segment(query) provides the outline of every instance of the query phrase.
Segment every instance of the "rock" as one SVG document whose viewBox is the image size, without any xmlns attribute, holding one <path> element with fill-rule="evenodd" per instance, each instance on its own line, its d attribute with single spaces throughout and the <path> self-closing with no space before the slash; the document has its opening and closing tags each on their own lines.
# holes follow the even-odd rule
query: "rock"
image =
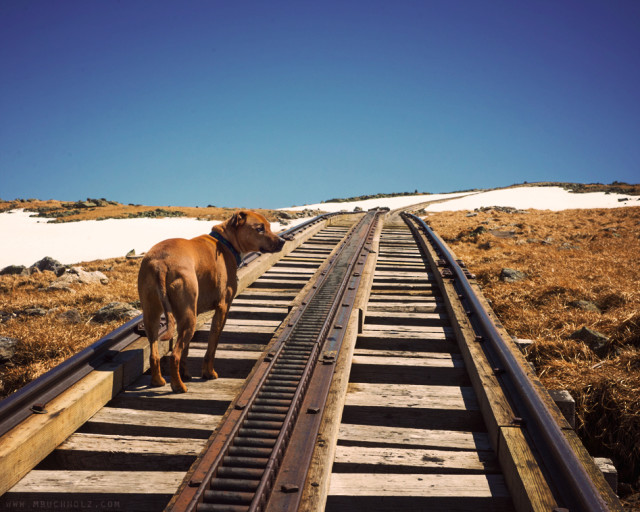
<svg viewBox="0 0 640 512">
<path fill-rule="evenodd" d="M 295 218 L 295 216 L 287 212 L 283 211 L 280 211 L 276 213 L 276 216 L 280 219 L 291 220 Z"/>
<path fill-rule="evenodd" d="M 12 338 L 2 336 L 0 339 L 0 363 L 4 363 L 10 360 L 15 354 L 16 348 L 15 348 L 19 340 Z"/>
<path fill-rule="evenodd" d="M 516 232 L 514 231 L 509 231 L 491 230 L 489 233 L 497 238 L 515 238 L 516 236 Z"/>
<path fill-rule="evenodd" d="M 601 313 L 601 311 L 596 304 L 590 301 L 582 300 L 576 300 L 569 303 L 569 305 L 578 309 L 585 311 L 592 311 L 596 312 Z"/>
<path fill-rule="evenodd" d="M 97 323 L 105 323 L 117 320 L 128 320 L 138 316 L 142 313 L 128 303 L 113 302 L 98 310 L 91 319 L 92 322 Z"/>
<path fill-rule="evenodd" d="M 29 275 L 29 271 L 25 266 L 21 265 L 10 265 L 0 270 L 0 275 Z"/>
<path fill-rule="evenodd" d="M 93 208 L 98 207 L 96 203 L 90 200 L 86 200 L 88 201 L 78 201 L 72 205 L 75 208 Z"/>
<path fill-rule="evenodd" d="M 476 212 L 470 212 L 466 214 L 466 217 L 474 217 L 478 215 Z"/>
<path fill-rule="evenodd" d="M 37 269 L 40 271 L 46 271 L 46 270 L 54 272 L 58 277 L 65 273 L 66 267 L 56 260 L 50 257 L 46 256 L 32 265 L 30 269 Z"/>
<path fill-rule="evenodd" d="M 502 268 L 500 275 L 500 280 L 504 282 L 510 282 L 508 283 L 520 281 L 526 279 L 528 276 L 524 272 L 514 269 L 506 268 Z"/>
<path fill-rule="evenodd" d="M 44 316 L 49 312 L 46 309 L 38 307 L 30 307 L 32 308 L 27 308 L 19 312 L 19 314 L 29 316 Z"/>
<path fill-rule="evenodd" d="M 570 335 L 570 338 L 585 342 L 597 355 L 602 356 L 606 351 L 608 343 L 608 337 L 599 332 L 583 326 L 580 330 L 576 331 Z"/>
<path fill-rule="evenodd" d="M 94 284 L 98 283 L 105 284 L 109 282 L 108 278 L 101 272 L 97 271 L 92 272 L 88 272 L 82 269 L 82 267 L 72 267 L 68 272 L 52 283 L 48 288 L 49 290 L 64 289 L 69 289 L 69 286 L 73 284 Z"/>
<path fill-rule="evenodd" d="M 58 315 L 59 319 L 68 323 L 77 324 L 83 321 L 83 318 L 80 312 L 76 309 L 70 309 L 63 312 Z"/>
<path fill-rule="evenodd" d="M 7 321 L 12 318 L 16 318 L 16 314 L 12 312 L 6 311 L 0 311 L 0 323 L 6 322 Z"/>
</svg>

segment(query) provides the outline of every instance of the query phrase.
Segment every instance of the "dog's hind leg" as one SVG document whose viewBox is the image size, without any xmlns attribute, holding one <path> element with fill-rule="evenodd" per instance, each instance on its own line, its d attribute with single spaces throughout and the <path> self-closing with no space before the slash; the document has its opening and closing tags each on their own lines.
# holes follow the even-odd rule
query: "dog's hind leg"
<svg viewBox="0 0 640 512">
<path fill-rule="evenodd" d="M 160 358 L 158 348 L 158 333 L 160 326 L 160 319 L 163 309 L 160 297 L 157 295 L 155 285 L 152 288 L 140 289 L 140 295 L 143 312 L 143 320 L 147 337 L 150 345 L 150 350 L 149 361 L 151 373 L 151 386 L 162 386 L 167 383 L 161 374 L 160 363 Z"/>
<path fill-rule="evenodd" d="M 186 392 L 187 388 L 181 378 L 181 374 L 185 375 L 187 381 L 190 378 L 186 372 L 186 365 L 190 342 L 195 332 L 197 313 L 196 309 L 197 297 L 197 283 L 191 283 L 186 279 L 181 279 L 172 283 L 168 296 L 177 325 L 177 336 L 170 360 L 171 386 L 174 392 Z"/>
</svg>

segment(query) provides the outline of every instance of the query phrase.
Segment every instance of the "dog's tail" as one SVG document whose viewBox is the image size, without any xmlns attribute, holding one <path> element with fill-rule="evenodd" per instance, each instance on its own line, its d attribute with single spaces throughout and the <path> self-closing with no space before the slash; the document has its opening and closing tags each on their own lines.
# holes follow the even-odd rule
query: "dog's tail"
<svg viewBox="0 0 640 512">
<path fill-rule="evenodd" d="M 162 304 L 166 319 L 169 320 L 169 314 L 172 314 L 171 304 L 170 303 L 167 295 L 166 282 L 166 270 L 160 273 L 159 278 L 157 282 L 157 289 L 160 300 Z"/>
<path fill-rule="evenodd" d="M 170 302 L 168 297 L 166 285 L 167 268 L 164 268 L 158 272 L 158 278 L 156 281 L 156 287 L 158 295 L 164 311 L 165 320 L 167 324 L 167 331 L 159 338 L 163 340 L 171 339 L 175 323 Z"/>
<path fill-rule="evenodd" d="M 160 326 L 160 317 L 163 311 L 170 331 L 172 331 L 172 309 L 167 295 L 166 282 L 167 269 L 162 266 L 150 261 L 143 260 L 138 279 L 138 287 L 144 318 L 147 335 L 155 338 L 157 335 L 157 330 Z M 165 339 L 166 333 L 165 333 L 160 339 Z M 156 331 L 155 333 L 149 332 L 149 329 Z"/>
</svg>

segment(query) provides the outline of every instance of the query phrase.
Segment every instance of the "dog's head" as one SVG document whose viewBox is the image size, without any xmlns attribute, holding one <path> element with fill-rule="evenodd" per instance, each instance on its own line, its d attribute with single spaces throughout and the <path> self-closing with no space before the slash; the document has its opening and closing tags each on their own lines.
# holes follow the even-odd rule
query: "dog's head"
<svg viewBox="0 0 640 512">
<path fill-rule="evenodd" d="M 227 222 L 227 229 L 233 231 L 237 248 L 241 253 L 256 252 L 271 253 L 280 251 L 286 241 L 271 231 L 269 221 L 261 214 L 251 211 L 243 210 L 235 213 Z"/>
</svg>

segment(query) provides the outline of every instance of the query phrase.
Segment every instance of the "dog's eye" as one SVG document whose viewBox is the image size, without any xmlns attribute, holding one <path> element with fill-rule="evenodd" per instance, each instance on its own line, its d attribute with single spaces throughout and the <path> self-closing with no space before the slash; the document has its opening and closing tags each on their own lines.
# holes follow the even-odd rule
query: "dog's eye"
<svg viewBox="0 0 640 512">
<path fill-rule="evenodd" d="M 264 225 L 260 224 L 261 225 L 256 226 L 256 231 L 259 233 L 263 233 L 265 230 Z"/>
</svg>

